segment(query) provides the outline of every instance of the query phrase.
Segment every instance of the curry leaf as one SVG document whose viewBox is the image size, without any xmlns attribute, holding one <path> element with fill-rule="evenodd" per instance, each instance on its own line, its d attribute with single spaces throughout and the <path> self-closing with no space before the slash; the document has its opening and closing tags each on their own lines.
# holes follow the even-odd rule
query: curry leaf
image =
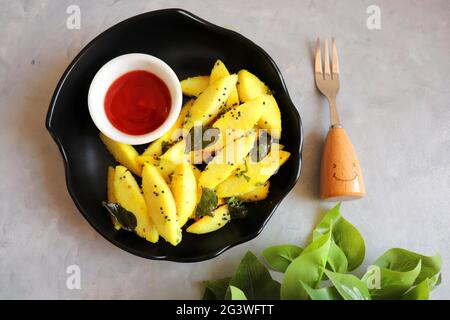
<svg viewBox="0 0 450 320">
<path fill-rule="evenodd" d="M 216 128 L 207 128 L 200 126 L 193 126 L 186 137 L 186 144 L 185 153 L 189 153 L 190 151 L 194 151 L 201 150 L 214 143 L 218 140 L 220 134 L 220 130 Z"/>
<path fill-rule="evenodd" d="M 161 148 L 162 154 L 163 154 L 173 146 L 175 144 L 172 142 L 163 140 L 161 143 Z"/>
<path fill-rule="evenodd" d="M 207 215 L 213 216 L 213 211 L 217 206 L 218 200 L 217 196 L 213 190 L 208 188 L 202 188 L 202 193 L 201 198 L 198 204 L 197 205 L 195 215 L 196 213 L 196 217 L 201 217 Z"/>
<path fill-rule="evenodd" d="M 222 300 L 225 298 L 226 292 L 230 282 L 231 278 L 227 277 L 222 279 L 216 280 L 208 280 L 203 282 L 205 286 L 205 292 L 203 298 L 203 300 Z"/>
<path fill-rule="evenodd" d="M 347 273 L 348 263 L 345 253 L 341 250 L 341 248 L 335 244 L 333 241 L 330 245 L 330 249 L 328 258 L 327 263 L 331 270 L 338 273 Z"/>
<path fill-rule="evenodd" d="M 280 291 L 280 284 L 273 279 L 267 269 L 252 252 L 248 251 L 245 255 L 228 285 L 240 288 L 248 299 L 253 300 L 264 300 L 268 299 L 270 300 L 279 299 Z"/>
<path fill-rule="evenodd" d="M 326 233 L 330 232 L 331 228 L 336 221 L 341 218 L 340 211 L 340 207 L 341 203 L 338 203 L 338 204 L 326 212 L 326 213 L 322 219 L 316 227 L 313 232 L 313 240 L 314 240 Z"/>
<path fill-rule="evenodd" d="M 228 206 L 228 210 L 230 214 L 231 219 L 241 219 L 246 217 L 248 213 L 248 208 L 244 205 L 243 201 L 240 200 L 234 197 L 230 197 L 227 202 Z"/>
<path fill-rule="evenodd" d="M 416 266 L 409 270 L 405 270 L 404 268 L 397 270 L 390 268 L 386 268 L 376 265 L 371 271 L 376 271 L 375 274 L 379 279 L 377 286 L 369 288 L 373 299 L 383 300 L 386 299 L 397 299 L 410 289 L 414 284 L 421 270 L 421 262 L 420 259 Z M 370 279 L 374 275 L 369 271 L 363 276 L 362 280 L 366 283 L 370 283 Z"/>
<path fill-rule="evenodd" d="M 335 287 L 324 287 L 317 289 L 312 288 L 304 283 L 302 281 L 301 283 L 311 299 L 312 300 L 342 300 L 342 298 L 339 293 L 336 289 Z"/>
<path fill-rule="evenodd" d="M 269 154 L 271 147 L 271 140 L 266 130 L 261 130 L 260 133 L 255 141 L 254 146 L 250 152 L 250 156 L 253 162 L 259 162 Z"/>
<path fill-rule="evenodd" d="M 304 300 L 309 298 L 309 295 L 301 283 L 304 283 L 309 286 L 315 288 L 321 279 L 323 274 L 323 268 L 327 262 L 331 241 L 331 229 L 329 232 L 317 238 L 295 259 L 291 263 L 286 270 L 281 286 L 281 299 L 285 299 L 292 300 L 297 299 Z"/>
<path fill-rule="evenodd" d="M 230 285 L 227 290 L 225 298 L 225 300 L 247 300 L 247 299 L 243 291 L 238 288 L 234 286 Z"/>
<path fill-rule="evenodd" d="M 441 273 L 437 274 L 439 275 L 433 277 L 432 279 L 431 277 L 431 288 L 432 290 L 441 284 L 442 278 Z"/>
<path fill-rule="evenodd" d="M 210 283 L 206 286 L 204 298 L 226 297 L 230 299 L 278 299 L 302 299 L 325 300 L 386 299 L 423 300 L 428 299 L 431 291 L 440 284 L 442 259 L 439 255 L 431 256 L 424 256 L 407 250 L 395 248 L 387 251 L 372 264 L 361 280 L 353 275 L 346 274 L 347 270 L 359 266 L 365 254 L 365 246 L 364 241 L 356 228 L 344 219 L 339 213 L 339 203 L 325 215 L 313 233 L 313 241 L 303 250 L 295 245 L 283 245 L 271 247 L 264 250 L 262 254 L 270 268 L 276 271 L 286 272 L 281 285 L 272 279 L 269 272 L 264 266 L 251 252 L 247 253 L 232 279 L 216 283 Z M 326 283 L 326 287 L 320 287 L 322 283 Z"/>
<path fill-rule="evenodd" d="M 398 248 L 394 248 L 387 251 L 374 262 L 374 265 L 398 271 L 405 271 L 413 269 L 421 260 L 421 269 L 414 284 L 419 284 L 427 278 L 437 281 L 442 264 L 442 260 L 439 254 L 432 256 L 424 256 L 408 250 Z"/>
<path fill-rule="evenodd" d="M 359 232 L 355 227 L 342 217 L 334 224 L 333 229 L 333 239 L 338 246 L 342 249 L 346 256 L 348 261 L 348 270 L 350 271 L 355 269 L 360 266 L 364 259 L 365 255 L 365 244 L 364 240 Z"/>
<path fill-rule="evenodd" d="M 429 279 L 425 279 L 420 283 L 416 286 L 411 289 L 407 292 L 400 298 L 403 300 L 428 300 L 429 298 L 431 284 Z"/>
<path fill-rule="evenodd" d="M 424 256 L 404 249 L 394 248 L 387 251 L 374 262 L 374 265 L 380 268 L 380 287 L 370 291 L 375 299 L 393 299 L 407 293 L 414 285 L 418 285 L 422 283 L 428 278 L 428 290 L 431 291 L 440 283 L 440 271 L 442 262 L 440 255 L 430 256 Z M 424 292 L 421 285 L 417 290 Z M 416 294 L 414 290 L 410 295 Z M 363 279 L 368 277 L 366 273 Z"/>
<path fill-rule="evenodd" d="M 262 255 L 267 262 L 267 263 L 272 270 L 284 273 L 288 267 L 291 262 L 300 255 L 303 250 L 301 247 L 294 245 L 280 245 L 276 246 L 270 247 L 262 251 Z"/>
<path fill-rule="evenodd" d="M 137 224 L 137 220 L 135 215 L 131 212 L 127 210 L 117 203 L 108 203 L 104 201 L 103 200 L 102 204 L 107 210 L 119 223 L 123 229 L 128 231 L 132 231 L 136 228 Z"/>
<path fill-rule="evenodd" d="M 325 273 L 341 296 L 346 300 L 372 300 L 368 289 L 366 283 L 362 281 L 355 276 L 350 274 L 343 274 L 332 272 L 328 270 L 324 270 Z"/>
<path fill-rule="evenodd" d="M 346 256 L 348 264 L 348 270 L 350 271 L 355 269 L 363 262 L 365 255 L 365 242 L 358 230 L 344 218 L 340 215 L 340 203 L 336 205 L 336 206 L 329 210 L 313 232 L 313 239 L 329 231 L 332 226 L 332 239 L 340 248 Z"/>
<path fill-rule="evenodd" d="M 202 300 L 217 300 L 215 296 L 209 288 L 205 287 L 204 294 L 203 292 Z"/>
</svg>

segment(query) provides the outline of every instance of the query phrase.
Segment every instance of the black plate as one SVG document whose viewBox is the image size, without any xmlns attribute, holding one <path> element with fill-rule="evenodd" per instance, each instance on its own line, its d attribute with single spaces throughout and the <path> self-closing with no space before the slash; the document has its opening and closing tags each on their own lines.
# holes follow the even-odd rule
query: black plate
<svg viewBox="0 0 450 320">
<path fill-rule="evenodd" d="M 303 137 L 300 117 L 290 98 L 278 67 L 264 50 L 238 33 L 219 27 L 201 19 L 186 11 L 177 8 L 144 13 L 126 20 L 110 28 L 98 36 L 81 51 L 65 71 L 55 90 L 46 119 L 46 126 L 61 151 L 65 165 L 66 182 L 70 194 L 77 207 L 90 224 L 103 236 L 117 246 L 131 253 L 145 258 L 186 262 L 191 262 L 209 259 L 236 245 L 257 237 L 281 201 L 294 186 L 300 175 L 302 142 Z M 180 79 L 193 75 L 208 74 L 215 60 L 219 57 L 233 73 L 245 67 L 265 81 L 273 90 L 282 114 L 283 132 L 281 141 L 292 156 L 271 180 L 270 196 L 266 200 L 249 205 L 249 214 L 246 219 L 232 222 L 218 231 L 204 235 L 194 235 L 183 232 L 183 241 L 175 247 L 161 239 L 157 244 L 152 244 L 129 232 L 114 230 L 107 212 L 101 207 L 101 203 L 106 197 L 106 184 L 107 166 L 115 164 L 98 137 L 98 131 L 88 114 L 87 97 L 90 82 L 101 66 L 116 56 L 132 52 L 147 53 L 160 58 L 170 65 Z"/>
</svg>

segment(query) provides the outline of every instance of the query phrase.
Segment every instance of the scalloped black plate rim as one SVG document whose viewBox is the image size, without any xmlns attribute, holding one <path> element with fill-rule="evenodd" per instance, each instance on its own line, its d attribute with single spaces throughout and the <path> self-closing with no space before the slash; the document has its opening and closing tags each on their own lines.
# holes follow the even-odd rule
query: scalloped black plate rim
<svg viewBox="0 0 450 320">
<path fill-rule="evenodd" d="M 59 81 L 52 97 L 46 119 L 46 127 L 58 147 L 63 158 L 66 184 L 69 193 L 77 208 L 83 216 L 94 229 L 108 241 L 118 247 L 127 252 L 145 259 L 158 260 L 164 260 L 176 262 L 197 262 L 211 259 L 238 245 L 256 238 L 262 231 L 280 204 L 295 185 L 300 177 L 302 168 L 303 128 L 300 116 L 291 99 L 287 88 L 281 73 L 278 67 L 271 57 L 259 46 L 252 41 L 237 32 L 227 29 L 211 23 L 183 9 L 175 8 L 170 8 L 143 13 L 126 19 L 112 26 L 101 33 L 88 43 L 76 56 L 64 72 Z M 150 17 L 168 12 L 176 12 L 186 16 L 194 21 L 207 27 L 219 33 L 231 35 L 239 39 L 252 45 L 265 56 L 275 69 L 289 101 L 289 106 L 294 112 L 300 133 L 299 162 L 297 165 L 297 174 L 294 181 L 287 187 L 287 191 L 280 199 L 269 214 L 261 226 L 257 231 L 230 244 L 217 251 L 213 252 L 193 258 L 185 258 L 167 255 L 153 256 L 145 255 L 141 252 L 125 246 L 121 243 L 103 234 L 90 220 L 84 212 L 80 203 L 74 195 L 67 156 L 62 143 L 52 128 L 52 115 L 61 89 L 67 77 L 78 61 L 89 48 L 99 39 L 120 26 L 132 22 L 132 20 L 146 16 Z"/>
</svg>

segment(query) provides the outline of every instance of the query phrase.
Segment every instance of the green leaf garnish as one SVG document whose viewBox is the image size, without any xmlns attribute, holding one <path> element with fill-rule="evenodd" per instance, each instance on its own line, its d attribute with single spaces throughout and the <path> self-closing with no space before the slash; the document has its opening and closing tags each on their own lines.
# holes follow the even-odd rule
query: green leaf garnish
<svg viewBox="0 0 450 320">
<path fill-rule="evenodd" d="M 135 215 L 121 206 L 117 203 L 108 203 L 104 201 L 103 200 L 102 204 L 108 211 L 120 224 L 123 229 L 129 231 L 134 231 L 137 225 L 137 220 Z"/>
<path fill-rule="evenodd" d="M 344 253 L 347 259 L 349 271 L 356 269 L 363 261 L 365 256 L 365 242 L 358 230 L 340 215 L 340 203 L 330 210 L 327 213 L 318 225 L 313 232 L 313 239 L 329 231 L 329 230 L 332 225 L 332 239 L 336 244 Z"/>
<path fill-rule="evenodd" d="M 196 217 L 202 217 L 206 215 L 213 216 L 213 212 L 216 207 L 217 207 L 218 200 L 217 196 L 213 190 L 208 188 L 202 188 L 202 193 L 200 201 L 197 205 L 195 213 Z"/>
<path fill-rule="evenodd" d="M 430 286 L 431 288 L 431 281 L 430 279 L 426 279 L 420 283 L 416 286 L 407 291 L 401 298 L 403 300 L 427 300 L 429 299 L 429 295 L 431 291 Z"/>
<path fill-rule="evenodd" d="M 305 290 L 308 294 L 311 300 L 342 300 L 342 298 L 338 291 L 337 291 L 335 287 L 331 286 L 332 287 L 324 287 L 317 289 L 312 288 L 304 283 L 302 281 L 301 283 Z"/>
<path fill-rule="evenodd" d="M 221 300 L 225 299 L 225 297 L 231 278 L 230 277 L 217 280 L 210 280 L 204 281 L 205 288 L 205 292 L 203 298 L 203 300 Z"/>
<path fill-rule="evenodd" d="M 394 248 L 387 251 L 372 264 L 379 268 L 379 273 L 380 279 L 379 288 L 370 288 L 373 299 L 394 299 L 407 293 L 413 285 L 418 285 L 424 281 L 429 280 L 427 283 L 429 287 L 428 290 L 432 291 L 440 282 L 441 257 L 438 255 L 430 257 L 421 255 L 404 249 Z M 371 271 L 369 271 L 363 276 L 363 280 L 368 281 L 372 276 Z"/>
<path fill-rule="evenodd" d="M 412 287 L 421 269 L 421 261 L 419 261 L 417 265 L 410 270 L 406 271 L 398 271 L 386 268 L 381 268 L 379 273 L 380 279 L 379 288 L 375 287 L 375 288 L 368 287 L 373 298 L 378 300 L 391 299 L 401 296 L 406 293 L 408 289 Z M 372 274 L 368 271 L 363 277 L 362 280 L 367 283 L 371 283 L 370 279 Z"/>
<path fill-rule="evenodd" d="M 442 264 L 441 256 L 438 254 L 434 256 L 424 256 L 408 250 L 397 248 L 392 248 L 379 257 L 373 264 L 382 267 L 398 271 L 406 271 L 411 269 L 417 265 L 420 260 L 422 264 L 422 268 L 415 282 L 416 285 L 427 278 L 437 280 Z"/>
<path fill-rule="evenodd" d="M 161 146 L 161 150 L 163 155 L 167 150 L 169 150 L 174 144 L 174 143 L 167 141 L 163 140 L 165 141 L 162 141 Z"/>
<path fill-rule="evenodd" d="M 225 298 L 225 300 L 247 300 L 247 297 L 246 297 L 244 292 L 238 288 L 234 286 L 230 285 L 227 290 Z"/>
<path fill-rule="evenodd" d="M 323 274 L 323 268 L 326 264 L 329 252 L 331 241 L 331 230 L 327 233 L 317 238 L 307 247 L 303 251 L 287 268 L 281 285 L 281 299 L 294 300 L 305 300 L 309 298 L 309 296 L 307 292 L 301 284 L 302 282 L 314 289 L 319 283 Z"/>
<path fill-rule="evenodd" d="M 247 175 L 246 174 L 248 171 L 248 165 L 246 160 L 244 158 L 244 170 L 241 170 L 234 175 L 239 178 L 239 177 L 243 177 L 248 183 L 250 181 L 250 177 Z"/>
<path fill-rule="evenodd" d="M 252 252 L 248 251 L 245 256 L 244 256 L 239 265 L 229 284 L 242 290 L 247 298 L 251 300 L 258 299 L 256 300 L 271 299 L 278 299 L 280 292 L 280 284 L 273 279 L 267 269 Z"/>
<path fill-rule="evenodd" d="M 246 217 L 248 213 L 248 208 L 244 205 L 242 201 L 234 197 L 232 197 L 227 200 L 228 209 L 231 219 L 241 219 Z"/>
<path fill-rule="evenodd" d="M 250 156 L 253 162 L 259 162 L 269 154 L 271 147 L 271 142 L 272 144 L 271 138 L 268 134 L 266 130 L 261 130 L 261 132 L 257 139 L 255 141 L 254 146 L 250 152 Z"/>
<path fill-rule="evenodd" d="M 280 299 L 345 300 L 395 299 L 410 300 L 427 300 L 432 290 L 441 283 L 441 272 L 442 260 L 439 255 L 425 256 L 403 249 L 396 248 L 388 250 L 373 263 L 361 279 L 346 272 L 359 266 L 365 256 L 365 243 L 357 229 L 341 216 L 338 205 L 329 210 L 314 230 L 312 242 L 304 249 L 294 245 L 273 246 L 263 250 L 262 254 L 271 269 L 285 273 L 281 285 L 272 279 L 269 272 L 250 251 L 245 255 L 232 279 L 220 280 L 216 283 L 210 282 L 206 285 L 204 298 L 213 298 L 217 296 L 228 299 Z M 231 197 L 228 201 L 228 206 L 241 205 L 237 199 Z"/>
<path fill-rule="evenodd" d="M 267 248 L 262 251 L 262 255 L 265 259 L 267 263 L 272 270 L 284 273 L 291 262 L 300 255 L 303 250 L 301 247 L 294 245 L 280 245 Z"/>
<path fill-rule="evenodd" d="M 368 289 L 366 283 L 359 279 L 355 276 L 350 274 L 345 274 L 335 273 L 325 269 L 325 273 L 341 296 L 346 300 L 372 300 Z"/>
<path fill-rule="evenodd" d="M 345 254 L 342 250 L 336 243 L 332 242 L 330 245 L 330 249 L 328 258 L 327 262 L 327 266 L 333 271 L 339 273 L 346 273 L 348 268 L 348 262 L 347 258 Z"/>
<path fill-rule="evenodd" d="M 190 151 L 194 151 L 201 150 L 215 143 L 219 139 L 220 131 L 218 128 L 206 128 L 202 126 L 193 126 L 186 137 L 186 144 L 185 153 L 189 153 Z"/>
</svg>

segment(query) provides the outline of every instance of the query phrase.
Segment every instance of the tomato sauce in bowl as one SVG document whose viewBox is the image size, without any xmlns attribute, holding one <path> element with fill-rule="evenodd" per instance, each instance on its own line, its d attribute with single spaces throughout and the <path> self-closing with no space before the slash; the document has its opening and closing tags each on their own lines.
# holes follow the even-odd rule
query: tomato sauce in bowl
<svg viewBox="0 0 450 320">
<path fill-rule="evenodd" d="M 136 70 L 125 73 L 114 81 L 109 87 L 105 96 L 104 103 L 105 112 L 108 119 L 114 127 L 124 133 L 131 135 L 142 135 L 153 131 L 162 125 L 168 117 L 170 112 L 172 102 L 170 93 L 166 84 L 157 76 L 150 72 L 143 70 Z"/>
<path fill-rule="evenodd" d="M 88 94 L 88 103 L 89 113 L 96 127 L 105 135 L 111 139 L 118 142 L 131 145 L 140 145 L 149 143 L 159 138 L 171 128 L 176 121 L 180 113 L 182 102 L 182 91 L 179 79 L 172 68 L 159 58 L 147 54 L 137 53 L 128 53 L 114 58 L 103 65 L 97 72 L 91 82 Z"/>
</svg>

